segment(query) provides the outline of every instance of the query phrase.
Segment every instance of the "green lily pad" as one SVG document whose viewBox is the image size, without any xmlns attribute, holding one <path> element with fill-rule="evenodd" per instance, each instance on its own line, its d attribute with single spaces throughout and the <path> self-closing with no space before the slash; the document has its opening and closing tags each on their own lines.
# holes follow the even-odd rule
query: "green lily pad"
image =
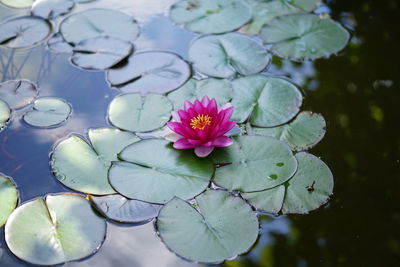
<svg viewBox="0 0 400 267">
<path fill-rule="evenodd" d="M 131 133 L 121 131 L 117 129 L 107 129 L 89 130 L 89 138 L 91 145 L 78 136 L 72 136 L 58 143 L 52 152 L 50 164 L 54 175 L 61 183 L 68 187 L 77 191 L 97 195 L 101 195 L 114 194 L 115 192 L 108 182 L 107 174 L 113 160 L 117 160 L 117 154 L 126 146 L 139 140 L 136 136 Z"/>
<path fill-rule="evenodd" d="M 73 49 L 73 54 L 71 58 L 71 62 L 76 65 L 80 67 L 85 69 L 98 70 L 104 70 L 112 67 L 117 64 L 130 55 L 133 51 L 133 47 L 131 43 L 126 41 L 110 37 L 94 37 L 96 38 L 87 39 L 82 41 L 76 45 Z"/>
<path fill-rule="evenodd" d="M 31 13 L 32 15 L 44 18 L 45 19 L 54 19 L 62 15 L 69 13 L 72 8 L 74 7 L 75 3 L 73 0 L 35 0 L 32 6 Z"/>
<path fill-rule="evenodd" d="M 23 117 L 24 121 L 30 125 L 36 127 L 51 127 L 56 126 L 64 122 L 68 119 L 72 112 L 71 105 L 63 100 L 58 98 L 48 97 L 44 97 L 36 100 L 33 104 L 32 110 L 28 111 Z"/>
<path fill-rule="evenodd" d="M 326 123 L 322 115 L 306 111 L 302 111 L 292 122 L 281 126 L 270 128 L 258 128 L 254 127 L 247 130 L 252 134 L 270 136 L 274 137 L 281 140 L 285 142 L 290 146 L 293 151 L 302 151 L 310 149 L 314 146 L 321 141 L 325 134 L 326 130 Z"/>
<path fill-rule="evenodd" d="M 349 32 L 338 23 L 331 19 L 327 18 L 321 18 L 317 15 L 309 14 L 293 14 L 284 16 L 277 18 L 265 25 L 261 31 L 261 36 L 265 43 L 273 44 L 271 51 L 280 57 L 296 60 L 311 60 L 331 55 L 340 51 L 346 46 L 349 40 L 350 36 Z"/>
<path fill-rule="evenodd" d="M 140 94 L 130 93 L 132 94 L 125 94 L 117 96 L 110 104 L 108 111 L 108 117 L 110 122 L 117 128 L 134 132 L 145 132 L 160 128 L 168 122 L 171 116 L 172 104 L 166 96 L 155 94 L 149 94 L 143 98 Z"/>
<path fill-rule="evenodd" d="M 65 41 L 61 34 L 57 33 L 56 32 L 47 42 L 47 46 L 52 52 L 57 53 L 67 53 L 69 54 L 73 52 L 73 47 Z"/>
<path fill-rule="evenodd" d="M 195 198 L 199 208 L 194 208 L 188 203 L 178 198 L 175 198 L 166 204 L 161 210 L 157 220 L 156 225 L 159 235 L 168 248 L 182 257 L 191 261 L 210 263 L 218 263 L 246 252 L 250 249 L 257 239 L 259 232 L 259 225 L 257 217 L 250 207 L 244 200 L 239 197 L 235 197 L 224 191 L 216 190 L 209 190 Z"/>
<path fill-rule="evenodd" d="M 33 4 L 34 0 L 0 0 L 0 4 L 1 3 L 9 7 L 14 8 L 24 8 L 29 7 Z"/>
<path fill-rule="evenodd" d="M 158 216 L 161 205 L 157 205 L 135 200 L 128 199 L 120 195 L 116 194 L 115 195 L 101 196 L 100 197 L 90 196 L 89 197 L 95 207 L 102 215 L 111 220 L 122 223 L 138 223 L 151 221 L 153 219 Z"/>
<path fill-rule="evenodd" d="M 171 20 L 178 24 L 184 24 L 185 28 L 191 31 L 202 34 L 219 33 L 229 32 L 239 28 L 251 19 L 251 9 L 246 3 L 240 0 L 221 0 L 217 1 L 213 0 L 185 0 L 172 5 L 170 9 L 170 16 Z"/>
<path fill-rule="evenodd" d="M 180 57 L 172 53 L 164 52 L 156 52 L 152 51 L 135 54 L 128 58 L 128 61 L 126 65 L 112 69 L 107 72 L 107 79 L 111 85 L 111 86 L 119 88 L 123 93 L 139 92 L 143 95 L 150 93 L 154 93 L 163 94 L 171 91 L 179 87 L 187 81 L 191 74 L 190 66 Z"/>
<path fill-rule="evenodd" d="M 211 160 L 196 157 L 192 151 L 174 149 L 169 141 L 154 139 L 147 139 L 127 147 L 119 154 L 121 162 L 114 162 L 109 172 L 109 180 L 114 189 L 123 195 L 129 198 L 154 203 L 164 204 L 170 200 L 175 196 L 185 199 L 190 199 L 204 191 L 208 186 L 214 170 Z"/>
<path fill-rule="evenodd" d="M 277 213 L 280 211 L 284 214 L 306 214 L 318 208 L 328 202 L 329 198 L 333 191 L 333 176 L 328 166 L 318 158 L 305 152 L 295 154 L 298 162 L 298 169 L 295 175 L 284 185 L 272 189 L 259 192 L 242 194 L 253 206 L 262 211 Z"/>
<path fill-rule="evenodd" d="M 0 24 L 0 46 L 4 46 L 10 48 L 23 48 L 37 45 L 47 38 L 51 32 L 52 28 L 49 22 L 39 17 L 31 16 L 26 16 L 24 17 L 18 17 L 7 21 Z"/>
<path fill-rule="evenodd" d="M 18 202 L 18 193 L 16 187 L 10 178 L 5 176 L 4 175 L 0 173 L 0 227 L 1 227 L 5 224 L 8 218 L 13 211 L 16 207 Z"/>
<path fill-rule="evenodd" d="M 284 143 L 274 138 L 262 136 L 240 136 L 234 138 L 234 143 L 229 147 L 217 150 L 213 155 L 213 159 L 216 164 L 223 166 L 216 169 L 214 177 L 214 183 L 229 190 L 237 190 L 243 192 L 259 191 L 274 187 L 284 183 L 288 180 L 295 174 L 297 167 L 297 162 L 290 148 Z"/>
<path fill-rule="evenodd" d="M 107 36 L 116 38 L 130 42 L 134 41 L 137 37 L 139 33 L 139 28 L 138 24 L 134 18 L 124 13 L 110 9 L 90 9 L 85 11 L 71 15 L 63 20 L 60 25 L 60 32 L 65 40 L 69 43 L 73 44 L 77 44 L 84 40 L 99 37 L 103 37 Z"/>
<path fill-rule="evenodd" d="M 172 102 L 175 110 L 182 109 L 185 101 L 189 101 L 192 102 L 197 99 L 199 100 L 206 96 L 210 98 L 215 98 L 218 104 L 221 105 L 229 102 L 232 97 L 232 86 L 230 80 L 209 78 L 201 80 L 191 79 L 181 87 L 175 91 L 168 94 L 168 97 Z"/>
<path fill-rule="evenodd" d="M 265 69 L 271 60 L 271 57 L 263 46 L 253 39 L 244 35 L 237 33 L 229 33 L 221 35 L 213 35 L 200 37 L 199 39 L 195 40 L 189 49 L 189 57 L 192 62 L 195 69 L 204 74 L 215 77 L 225 78 L 229 78 L 233 77 L 237 74 L 248 75 L 258 73 Z"/>
<path fill-rule="evenodd" d="M 242 31 L 249 34 L 257 34 L 261 31 L 262 26 L 277 17 L 289 14 L 309 12 L 316 9 L 321 0 L 275 0 L 266 2 L 252 1 L 249 2 L 251 6 L 253 12 L 253 16 L 251 22 L 243 27 L 241 30 Z"/>
<path fill-rule="evenodd" d="M 96 215 L 92 209 L 89 201 L 78 195 L 72 194 L 62 194 L 60 195 L 48 195 L 45 199 L 39 198 L 26 202 L 17 208 L 11 215 L 6 223 L 5 232 L 5 239 L 10 250 L 19 258 L 30 263 L 40 265 L 53 265 L 80 259 L 88 256 L 96 252 L 102 244 L 106 235 L 106 224 L 105 220 Z"/>
<path fill-rule="evenodd" d="M 302 95 L 296 86 L 287 80 L 275 77 L 269 77 L 261 75 L 254 75 L 236 79 L 232 82 L 234 90 L 232 104 L 234 107 L 234 112 L 232 117 L 240 123 L 244 122 L 249 118 L 252 125 L 263 127 L 272 127 L 283 124 L 289 121 L 299 112 L 302 101 Z"/>
<path fill-rule="evenodd" d="M 11 109 L 19 109 L 31 104 L 33 100 L 38 96 L 39 90 L 31 81 L 27 80 L 10 80 L 0 84 L 0 98 L 8 104 Z"/>
<path fill-rule="evenodd" d="M 5 101 L 0 100 L 0 132 L 5 128 L 10 119 L 11 115 L 11 111 L 7 104 L 7 103 L 3 102 Z"/>
</svg>

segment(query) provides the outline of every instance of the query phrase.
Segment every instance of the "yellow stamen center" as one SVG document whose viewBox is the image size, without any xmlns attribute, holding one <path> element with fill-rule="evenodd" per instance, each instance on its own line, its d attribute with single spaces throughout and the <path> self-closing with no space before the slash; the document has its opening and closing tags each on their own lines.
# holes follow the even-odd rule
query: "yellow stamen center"
<svg viewBox="0 0 400 267">
<path fill-rule="evenodd" d="M 201 114 L 194 117 L 192 118 L 190 124 L 190 126 L 194 129 L 204 130 L 204 129 L 207 125 L 211 125 L 211 121 L 212 119 L 210 116 L 202 114 Z"/>
</svg>

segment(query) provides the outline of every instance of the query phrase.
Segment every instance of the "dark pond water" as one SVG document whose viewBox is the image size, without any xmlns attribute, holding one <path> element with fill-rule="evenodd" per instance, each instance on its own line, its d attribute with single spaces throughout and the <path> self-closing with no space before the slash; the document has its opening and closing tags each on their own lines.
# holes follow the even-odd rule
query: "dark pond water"
<svg viewBox="0 0 400 267">
<path fill-rule="evenodd" d="M 306 94 L 304 109 L 322 113 L 327 122 L 327 133 L 323 141 L 310 152 L 319 156 L 332 168 L 335 179 L 334 194 L 328 206 L 304 216 L 283 216 L 279 217 L 261 216 L 261 237 L 251 253 L 227 262 L 223 266 L 400 266 L 400 193 L 400 137 L 398 124 L 400 120 L 399 104 L 400 96 L 399 76 L 398 27 L 397 21 L 400 4 L 397 0 L 370 1 L 356 0 L 328 1 L 331 16 L 353 30 L 353 40 L 339 56 L 300 64 L 275 60 L 272 72 L 289 76 L 305 90 Z M 61 127 L 47 130 L 34 129 L 15 119 L 0 136 L 0 171 L 14 178 L 20 189 L 20 198 L 22 202 L 48 193 L 69 191 L 51 176 L 48 156 L 55 142 L 70 133 L 85 134 L 88 128 L 107 126 L 106 107 L 118 92 L 109 88 L 104 78 L 104 73 L 84 71 L 69 64 L 68 55 L 52 54 L 43 45 L 33 49 L 17 50 L 0 49 L 0 80 L 20 78 L 30 79 L 40 85 L 40 96 L 54 96 L 66 99 L 73 105 L 73 114 L 70 120 Z M 68 263 L 64 266 L 196 266 L 196 264 L 184 261 L 167 250 L 154 233 L 153 225 L 151 223 L 132 227 L 109 224 L 107 238 L 104 245 L 96 255 L 80 262 Z M 101 4 L 130 13 L 140 22 L 142 31 L 135 44 L 138 51 L 163 50 L 175 52 L 186 58 L 189 45 L 195 35 L 172 24 L 164 14 L 173 1 L 144 0 L 128 2 L 129 1 L 96 1 L 90 7 Z M 30 266 L 15 258 L 9 251 L 4 242 L 4 226 L 0 231 L 0 266 Z M 27 11 L 14 11 L 0 6 L 0 20 L 22 14 Z"/>
</svg>

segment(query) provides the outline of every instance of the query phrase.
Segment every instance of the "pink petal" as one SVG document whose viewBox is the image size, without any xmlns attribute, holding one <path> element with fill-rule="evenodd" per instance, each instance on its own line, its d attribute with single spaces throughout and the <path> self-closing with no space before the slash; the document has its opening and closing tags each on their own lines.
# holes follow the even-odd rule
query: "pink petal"
<svg viewBox="0 0 400 267">
<path fill-rule="evenodd" d="M 212 146 L 219 147 L 225 147 L 229 146 L 233 144 L 233 140 L 229 137 L 225 136 L 222 136 L 218 137 L 213 140 L 212 141 Z"/>
<path fill-rule="evenodd" d="M 187 110 L 190 108 L 193 108 L 193 104 L 191 102 L 187 101 L 185 101 L 184 104 L 184 109 Z"/>
<path fill-rule="evenodd" d="M 208 96 L 204 96 L 201 101 L 204 107 L 208 106 L 208 104 L 210 101 L 209 97 Z"/>
<path fill-rule="evenodd" d="M 177 149 L 190 149 L 196 147 L 196 145 L 190 144 L 186 138 L 183 138 L 177 141 L 173 144 L 173 147 Z"/>
<path fill-rule="evenodd" d="M 205 157 L 207 156 L 213 151 L 214 147 L 207 147 L 203 146 L 199 146 L 195 148 L 195 154 L 199 157 Z"/>
<path fill-rule="evenodd" d="M 214 117 L 216 113 L 217 114 L 218 109 L 216 100 L 214 98 L 212 99 L 211 99 L 207 107 L 207 109 L 208 113 L 213 115 Z"/>
<path fill-rule="evenodd" d="M 204 113 L 204 109 L 202 103 L 199 101 L 197 99 L 194 103 L 194 109 L 197 114 L 202 114 Z"/>
</svg>

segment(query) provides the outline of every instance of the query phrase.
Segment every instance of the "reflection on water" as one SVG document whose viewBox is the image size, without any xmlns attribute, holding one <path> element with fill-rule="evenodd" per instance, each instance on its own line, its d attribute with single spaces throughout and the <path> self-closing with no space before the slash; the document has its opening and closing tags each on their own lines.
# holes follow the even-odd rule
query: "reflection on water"
<svg viewBox="0 0 400 267">
<path fill-rule="evenodd" d="M 327 137 L 311 152 L 320 156 L 331 167 L 335 177 L 335 195 L 328 206 L 306 216 L 262 217 L 261 237 L 254 249 L 248 254 L 224 265 L 231 266 L 394 266 L 400 265 L 400 219 L 399 200 L 400 137 L 397 126 L 400 120 L 398 105 L 400 94 L 398 68 L 395 64 L 399 62 L 397 26 L 395 19 L 398 15 L 399 5 L 397 0 L 374 1 L 370 0 L 349 1 L 337 0 L 328 2 L 332 18 L 342 19 L 345 24 L 357 28 L 350 46 L 337 57 L 300 64 L 276 60 L 272 69 L 275 74 L 289 76 L 306 90 L 305 109 L 322 113 L 328 124 Z M 0 80 L 24 78 L 37 82 L 41 90 L 40 96 L 54 96 L 63 98 L 72 103 L 74 111 L 70 120 L 60 128 L 45 130 L 32 128 L 18 120 L 23 111 L 14 112 L 12 123 L 0 134 L 0 171 L 14 178 L 19 186 L 22 202 L 48 193 L 69 191 L 52 177 L 48 164 L 48 155 L 55 141 L 73 132 L 84 135 L 88 128 L 107 126 L 105 118 L 107 105 L 119 92 L 108 88 L 103 72 L 89 72 L 80 70 L 69 64 L 67 55 L 49 53 L 44 46 L 31 49 L 17 50 L 0 49 Z M 197 266 L 180 259 L 166 249 L 155 235 L 152 223 L 131 228 L 109 224 L 106 243 L 96 255 L 81 262 L 65 264 L 68 266 Z M 169 5 L 175 0 L 144 0 L 136 1 L 100 0 L 79 6 L 75 11 L 104 5 L 130 13 L 139 21 L 142 31 L 135 45 L 138 50 L 166 50 L 176 52 L 186 58 L 189 44 L 197 36 L 173 25 L 165 15 Z M 4 228 L 0 228 L 0 266 L 31 266 L 16 259 L 6 248 L 4 240 Z M 0 7 L 0 20 L 26 13 L 26 9 L 17 11 Z"/>
</svg>

